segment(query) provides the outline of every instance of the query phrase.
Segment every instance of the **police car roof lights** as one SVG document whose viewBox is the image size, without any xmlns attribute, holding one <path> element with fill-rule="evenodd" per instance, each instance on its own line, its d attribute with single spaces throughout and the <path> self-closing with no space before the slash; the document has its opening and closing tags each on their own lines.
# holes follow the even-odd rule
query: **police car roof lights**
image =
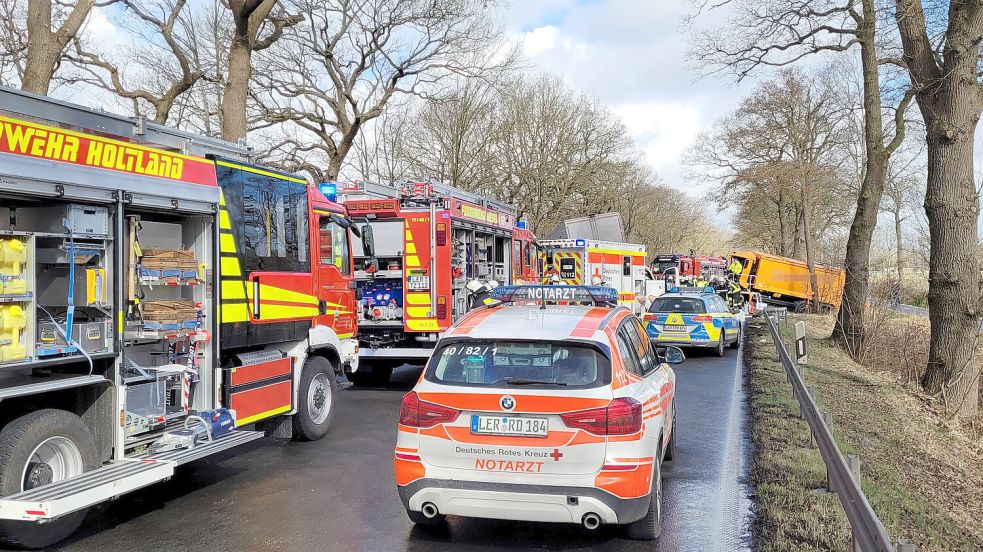
<svg viewBox="0 0 983 552">
<path fill-rule="evenodd" d="M 666 291 L 669 293 L 708 293 L 715 294 L 716 290 L 712 286 L 700 287 L 695 287 L 685 286 L 681 287 L 675 286 Z"/>
<path fill-rule="evenodd" d="M 492 298 L 504 302 L 532 301 L 539 302 L 567 301 L 571 302 L 616 305 L 618 300 L 618 292 L 615 288 L 600 286 L 553 285 L 510 285 L 508 286 L 500 286 L 491 291 Z"/>
</svg>

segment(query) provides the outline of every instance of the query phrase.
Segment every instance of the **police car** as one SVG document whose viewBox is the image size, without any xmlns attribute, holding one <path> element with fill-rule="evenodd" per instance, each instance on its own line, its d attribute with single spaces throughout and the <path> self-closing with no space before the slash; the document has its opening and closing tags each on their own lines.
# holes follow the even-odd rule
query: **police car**
<svg viewBox="0 0 983 552">
<path fill-rule="evenodd" d="M 683 352 L 674 346 L 657 352 L 637 317 L 627 308 L 617 306 L 618 292 L 611 288 L 587 286 L 503 286 L 492 292 L 499 304 L 473 310 L 461 319 L 440 340 L 417 385 L 402 399 L 395 452 L 395 478 L 401 500 L 411 520 L 418 524 L 439 524 L 446 515 L 577 524 L 594 531 L 602 524 L 626 524 L 629 537 L 655 540 L 661 533 L 662 461 L 674 458 L 675 375 L 667 363 L 683 362 Z"/>
<path fill-rule="evenodd" d="M 739 316 L 734 314 L 725 300 L 715 293 L 712 287 L 705 288 L 674 288 L 669 292 L 654 299 L 643 318 L 648 335 L 659 345 L 673 345 L 691 347 L 704 347 L 713 348 L 718 356 L 724 356 L 726 346 L 737 349 L 740 341 L 741 324 Z"/>
</svg>

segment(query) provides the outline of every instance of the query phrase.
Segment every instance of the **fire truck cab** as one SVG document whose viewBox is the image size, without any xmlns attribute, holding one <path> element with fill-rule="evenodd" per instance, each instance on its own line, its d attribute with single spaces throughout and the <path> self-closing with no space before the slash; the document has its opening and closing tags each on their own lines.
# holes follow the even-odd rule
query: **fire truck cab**
<svg viewBox="0 0 983 552">
<path fill-rule="evenodd" d="M 443 184 L 431 183 L 404 183 L 391 186 L 363 181 L 339 188 L 339 194 L 352 217 L 366 220 L 374 239 L 378 269 L 355 271 L 356 286 L 361 296 L 359 330 L 361 369 L 351 377 L 357 381 L 386 382 L 395 367 L 407 362 L 422 362 L 429 357 L 440 335 L 473 306 L 469 282 L 494 285 L 536 281 L 537 243 L 531 231 L 517 218 L 514 207 Z M 357 262 L 365 257 L 365 252 L 357 246 L 354 255 Z"/>
<path fill-rule="evenodd" d="M 249 151 L 233 144 L 0 86 L 0 538 L 23 547 L 44 548 L 70 535 L 83 521 L 89 506 L 172 477 L 177 466 L 263 437 L 265 428 L 277 436 L 313 440 L 326 434 L 336 402 L 337 373 L 357 370 L 356 312 L 350 237 L 352 222 L 343 207 L 328 200 L 302 178 L 249 163 Z"/>
</svg>

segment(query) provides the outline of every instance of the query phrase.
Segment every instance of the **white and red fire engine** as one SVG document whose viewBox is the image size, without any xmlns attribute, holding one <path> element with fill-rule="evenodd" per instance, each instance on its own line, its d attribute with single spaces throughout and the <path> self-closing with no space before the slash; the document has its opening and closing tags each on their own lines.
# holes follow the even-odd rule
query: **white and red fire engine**
<svg viewBox="0 0 983 552">
<path fill-rule="evenodd" d="M 387 381 L 394 367 L 409 361 L 421 361 L 429 357 L 440 335 L 472 307 L 476 290 L 500 284 L 527 283 L 537 281 L 537 244 L 534 236 L 518 218 L 514 207 L 443 184 L 431 183 L 405 183 L 389 186 L 364 181 L 339 188 L 339 197 L 353 217 L 366 219 L 376 246 L 374 256 L 378 261 L 378 270 L 356 271 L 356 285 L 361 295 L 360 352 L 361 368 L 354 378 L 378 383 Z M 355 249 L 356 260 L 366 253 Z"/>
</svg>

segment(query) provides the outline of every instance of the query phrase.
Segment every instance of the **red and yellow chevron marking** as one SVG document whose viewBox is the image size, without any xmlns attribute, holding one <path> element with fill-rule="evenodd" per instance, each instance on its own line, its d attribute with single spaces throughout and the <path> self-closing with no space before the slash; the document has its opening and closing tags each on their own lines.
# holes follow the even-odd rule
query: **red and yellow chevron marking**
<svg viewBox="0 0 983 552">
<path fill-rule="evenodd" d="M 581 253 L 577 252 L 554 252 L 553 256 L 556 273 L 559 274 L 560 259 L 569 258 L 575 259 L 575 278 L 571 279 L 560 279 L 560 284 L 573 285 L 583 285 L 583 257 Z M 546 284 L 550 282 L 551 273 L 543 276 L 542 283 Z"/>
<path fill-rule="evenodd" d="M 415 239 L 408 217 L 404 222 L 404 245 L 405 249 L 404 258 L 404 319 L 405 329 L 411 331 L 435 332 L 440 330 L 439 322 L 435 316 L 435 308 L 431 301 L 430 291 L 408 291 L 407 282 L 411 270 L 429 269 L 429 259 L 422 259 L 418 253 L 418 244 Z M 434 277 L 431 273 L 431 286 L 436 284 Z M 429 218 L 426 224 L 430 225 Z"/>
</svg>

